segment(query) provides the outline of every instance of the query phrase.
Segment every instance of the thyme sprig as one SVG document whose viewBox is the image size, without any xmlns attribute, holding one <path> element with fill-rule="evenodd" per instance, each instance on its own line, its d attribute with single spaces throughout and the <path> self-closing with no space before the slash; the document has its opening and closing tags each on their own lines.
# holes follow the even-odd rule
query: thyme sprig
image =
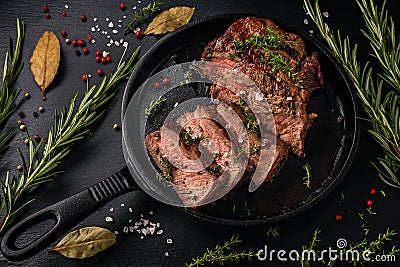
<svg viewBox="0 0 400 267">
<path fill-rule="evenodd" d="M 384 72 L 379 74 L 375 80 L 373 76 L 373 71 L 368 62 L 362 67 L 357 57 L 358 51 L 358 45 L 351 46 L 349 37 L 342 38 L 339 31 L 335 33 L 324 20 L 317 0 L 316 1 L 314 7 L 309 0 L 304 0 L 304 6 L 305 10 L 310 16 L 317 26 L 321 35 L 325 40 L 334 56 L 343 66 L 352 81 L 358 96 L 368 117 L 366 120 L 371 123 L 371 129 L 368 131 L 384 151 L 385 155 L 377 159 L 379 164 L 373 163 L 378 172 L 379 177 L 386 183 L 391 186 L 396 188 L 400 188 L 400 182 L 398 178 L 400 163 L 400 136 L 399 132 L 400 118 L 400 106 L 399 99 L 400 85 L 399 83 L 400 71 L 397 64 L 400 59 L 400 43 L 398 43 L 395 31 L 395 25 L 391 17 L 389 17 L 384 2 L 379 11 L 377 6 L 374 5 L 374 1 L 357 0 L 366 23 L 367 30 L 363 32 L 370 42 L 373 51 L 373 55 L 377 58 Z M 384 80 L 390 87 L 387 92 L 383 91 Z"/>
<path fill-rule="evenodd" d="M 144 112 L 145 112 L 146 115 L 151 115 L 152 111 L 160 105 L 167 100 L 165 97 L 160 96 L 154 103 L 153 100 L 150 102 L 149 107 L 146 107 Z"/>
<path fill-rule="evenodd" d="M 139 11 L 135 11 L 134 17 L 133 17 L 124 29 L 124 35 L 126 35 L 131 31 L 135 31 L 136 27 L 135 24 L 138 20 L 142 19 L 148 14 L 152 14 L 160 10 L 162 3 L 161 1 L 153 1 L 155 2 L 151 3 L 144 7 L 140 8 L 140 10 Z"/>
<path fill-rule="evenodd" d="M 193 258 L 191 262 L 186 264 L 187 267 L 204 266 L 215 264 L 223 265 L 223 264 L 228 262 L 237 263 L 245 259 L 250 260 L 259 254 L 252 252 L 252 250 L 246 251 L 247 250 L 239 251 L 231 251 L 233 247 L 237 246 L 243 241 L 237 236 L 232 236 L 230 240 L 223 243 L 223 245 L 218 245 L 213 249 L 209 249 L 201 256 Z"/>
<path fill-rule="evenodd" d="M 21 62 L 21 54 L 23 42 L 25 34 L 25 27 L 24 22 L 17 18 L 16 22 L 17 28 L 17 36 L 15 44 L 15 48 L 13 49 L 11 37 L 8 38 L 8 50 L 6 54 L 5 59 L 3 71 L 2 84 L 0 92 L 0 129 L 2 129 L 6 121 L 16 109 L 16 104 L 15 102 L 20 92 L 20 91 L 14 88 L 14 85 L 23 67 L 23 62 Z M 0 133 L 0 158 L 8 148 L 7 144 L 11 137 L 12 133 L 11 132 L 7 133 Z"/>
<path fill-rule="evenodd" d="M 269 236 L 275 237 L 279 237 L 280 233 L 279 234 L 280 228 L 276 226 L 277 227 L 270 227 L 266 233 L 267 237 L 271 237 Z"/>
<path fill-rule="evenodd" d="M 34 199 L 29 200 L 24 203 L 20 203 L 20 199 L 33 187 L 37 185 L 52 181 L 55 176 L 62 171 L 54 170 L 69 153 L 73 145 L 78 141 L 90 135 L 92 126 L 100 120 L 105 112 L 105 105 L 109 103 L 116 94 L 115 85 L 121 81 L 127 79 L 133 71 L 135 59 L 141 47 L 138 47 L 126 62 L 122 60 L 128 48 L 126 48 L 114 73 L 110 75 L 110 78 L 105 77 L 98 86 L 94 85 L 86 90 L 79 106 L 75 109 L 75 105 L 77 94 L 73 97 L 68 108 L 64 107 L 63 111 L 59 115 L 56 111 L 52 128 L 48 134 L 48 140 L 46 144 L 42 141 L 37 144 L 29 137 L 29 150 L 27 160 L 19 149 L 18 150 L 22 163 L 22 173 L 18 176 L 14 176 L 11 178 L 8 172 L 5 181 L 1 183 L 2 203 L 1 201 L 0 213 L 5 215 L 0 222 L 0 234 L 8 226 L 19 213 L 22 210 L 30 204 Z"/>
<path fill-rule="evenodd" d="M 307 246 L 305 245 L 302 246 L 302 251 L 301 256 L 302 254 L 301 262 L 301 266 L 304 267 L 311 267 L 310 260 L 307 258 L 302 257 L 308 253 L 303 253 L 306 251 L 315 251 L 315 248 L 320 241 L 318 238 L 318 237 L 321 232 L 322 231 L 317 228 L 313 232 L 310 243 Z"/>
</svg>

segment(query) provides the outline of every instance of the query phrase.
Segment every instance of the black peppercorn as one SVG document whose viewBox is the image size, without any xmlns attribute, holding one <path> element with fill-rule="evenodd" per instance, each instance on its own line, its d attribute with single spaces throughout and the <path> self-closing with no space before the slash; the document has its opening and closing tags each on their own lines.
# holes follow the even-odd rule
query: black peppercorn
<svg viewBox="0 0 400 267">
<path fill-rule="evenodd" d="M 36 117 L 40 116 L 39 115 L 37 112 L 33 112 L 33 116 Z"/>
<path fill-rule="evenodd" d="M 19 113 L 18 111 L 18 115 L 22 118 L 26 117 L 25 116 L 24 112 L 20 111 Z"/>
<path fill-rule="evenodd" d="M 75 50 L 75 54 L 78 56 L 82 55 L 81 54 L 80 50 Z"/>
</svg>

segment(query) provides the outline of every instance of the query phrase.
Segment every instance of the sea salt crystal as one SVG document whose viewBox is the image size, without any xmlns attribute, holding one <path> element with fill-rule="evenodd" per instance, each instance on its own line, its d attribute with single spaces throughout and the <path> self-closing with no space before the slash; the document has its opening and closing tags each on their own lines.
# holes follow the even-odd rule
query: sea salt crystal
<svg viewBox="0 0 400 267">
<path fill-rule="evenodd" d="M 124 40 L 121 38 L 119 42 L 122 44 Z"/>
<path fill-rule="evenodd" d="M 118 27 L 121 28 L 123 26 L 119 24 L 118 23 Z"/>
<path fill-rule="evenodd" d="M 304 24 L 308 25 L 306 24 L 310 23 L 308 21 L 308 19 L 305 19 L 303 20 Z"/>
<path fill-rule="evenodd" d="M 112 45 L 109 43 L 105 45 L 109 46 L 107 47 L 110 47 Z"/>
<path fill-rule="evenodd" d="M 114 26 L 113 22 L 110 22 L 108 25 L 109 28 L 113 28 Z"/>
<path fill-rule="evenodd" d="M 118 231 L 114 231 L 114 233 L 116 236 L 119 232 Z"/>
<path fill-rule="evenodd" d="M 119 23 L 122 23 L 122 20 L 118 20 Z"/>
<path fill-rule="evenodd" d="M 93 38 L 91 41 L 92 44 L 95 44 L 96 42 L 95 38 L 94 40 Z"/>
<path fill-rule="evenodd" d="M 96 17 L 92 19 L 94 20 L 92 21 L 97 22 L 98 18 Z"/>
<path fill-rule="evenodd" d="M 130 226 L 129 228 L 130 232 L 134 232 L 134 230 L 135 230 L 133 226 Z"/>
<path fill-rule="evenodd" d="M 109 43 L 112 44 L 114 43 L 113 39 L 110 39 Z"/>
<path fill-rule="evenodd" d="M 154 214 L 153 211 L 149 211 L 149 214 L 152 215 Z"/>
<path fill-rule="evenodd" d="M 174 108 L 178 106 L 179 103 L 177 101 L 174 105 Z"/>
<path fill-rule="evenodd" d="M 136 10 L 137 7 L 135 6 L 131 9 Z"/>
<path fill-rule="evenodd" d="M 125 15 L 121 18 L 126 19 L 128 17 Z"/>
<path fill-rule="evenodd" d="M 144 237 L 142 236 L 139 238 L 144 239 Z"/>
<path fill-rule="evenodd" d="M 138 4 L 141 4 L 141 1 L 138 1 Z"/>
<path fill-rule="evenodd" d="M 113 32 L 112 30 L 113 34 L 118 34 L 118 30 L 113 30 Z"/>
<path fill-rule="evenodd" d="M 113 222 L 113 218 L 111 216 L 107 216 L 105 219 L 106 222 Z"/>
<path fill-rule="evenodd" d="M 107 38 L 110 39 L 110 35 L 107 35 Z"/>
<path fill-rule="evenodd" d="M 313 30 L 309 30 L 309 33 L 312 34 L 315 32 Z"/>
<path fill-rule="evenodd" d="M 63 6 L 67 9 L 69 9 L 69 6 L 67 5 Z"/>
<path fill-rule="evenodd" d="M 107 16 L 105 20 L 108 21 L 110 20 Z"/>
<path fill-rule="evenodd" d="M 124 207 L 126 205 L 123 203 L 122 202 L 121 207 Z"/>
<path fill-rule="evenodd" d="M 100 28 L 97 28 L 98 33 L 100 30 Z"/>
<path fill-rule="evenodd" d="M 159 235 L 161 235 L 163 232 L 163 230 L 158 230 L 156 234 Z"/>
<path fill-rule="evenodd" d="M 130 223 L 134 220 L 131 219 L 130 218 L 128 222 Z"/>
<path fill-rule="evenodd" d="M 166 240 L 167 244 L 172 244 L 172 239 L 168 239 Z"/>
<path fill-rule="evenodd" d="M 329 16 L 329 12 L 323 12 L 323 14 L 322 12 L 323 16 L 325 16 L 327 19 Z"/>
<path fill-rule="evenodd" d="M 128 210 L 131 214 L 133 210 L 131 207 L 130 208 L 129 206 Z"/>
<path fill-rule="evenodd" d="M 116 47 L 119 47 L 120 45 L 121 44 L 117 41 L 114 42 L 114 43 Z"/>
<path fill-rule="evenodd" d="M 170 253 L 166 252 L 163 254 L 167 257 L 170 255 L 168 254 Z"/>
<path fill-rule="evenodd" d="M 124 233 L 128 233 L 129 229 L 127 226 L 124 226 L 123 231 Z"/>
<path fill-rule="evenodd" d="M 262 101 L 264 99 L 262 94 L 261 93 L 257 93 L 255 97 L 255 100 L 260 101 Z"/>
<path fill-rule="evenodd" d="M 92 32 L 95 32 L 96 30 L 95 26 L 94 28 L 93 26 L 91 29 Z"/>
<path fill-rule="evenodd" d="M 128 42 L 125 41 L 123 44 L 123 47 L 127 47 L 128 46 Z"/>
<path fill-rule="evenodd" d="M 149 224 L 149 220 L 147 219 L 148 220 L 143 220 L 143 226 L 147 226 Z"/>
</svg>

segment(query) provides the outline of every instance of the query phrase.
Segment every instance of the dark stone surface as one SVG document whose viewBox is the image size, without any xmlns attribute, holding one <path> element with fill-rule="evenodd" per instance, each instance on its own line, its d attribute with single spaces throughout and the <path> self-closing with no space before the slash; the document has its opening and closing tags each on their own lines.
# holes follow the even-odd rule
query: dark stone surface
<svg viewBox="0 0 400 267">
<path fill-rule="evenodd" d="M 212 247 L 235 234 L 244 239 L 242 248 L 257 250 L 268 243 L 270 249 L 298 249 L 309 241 L 312 232 L 317 227 L 322 230 L 320 248 L 336 247 L 336 240 L 342 237 L 353 243 L 364 238 L 361 225 L 371 230 L 367 237 L 371 239 L 388 228 L 399 229 L 398 204 L 400 200 L 399 191 L 388 187 L 378 178 L 375 170 L 370 163 L 382 154 L 366 132 L 362 131 L 358 152 L 348 173 L 339 186 L 323 201 L 309 211 L 277 225 L 281 228 L 279 239 L 267 238 L 265 233 L 271 225 L 242 228 L 229 227 L 208 223 L 187 215 L 179 209 L 162 204 L 139 192 L 128 193 L 107 204 L 71 229 L 94 225 L 120 231 L 117 244 L 92 258 L 78 261 L 65 258 L 58 254 L 44 250 L 30 259 L 20 262 L 11 262 L 0 256 L 0 266 L 182 266 L 192 258 L 203 253 L 207 247 Z M 19 97 L 19 110 L 28 116 L 23 119 L 31 134 L 43 135 L 50 129 L 54 109 L 58 110 L 71 99 L 76 92 L 84 93 L 85 85 L 81 79 L 82 73 L 92 73 L 91 85 L 99 82 L 96 72 L 98 66 L 93 57 L 96 49 L 109 50 L 114 61 L 111 65 L 101 66 L 106 75 L 115 67 L 123 49 L 104 46 L 108 39 L 100 33 L 93 34 L 89 29 L 98 23 L 104 30 L 110 31 L 106 26 L 105 17 L 115 21 L 125 14 L 130 18 L 133 13 L 132 6 L 143 7 L 148 1 L 139 4 L 135 1 L 126 2 L 128 8 L 124 13 L 118 8 L 119 1 L 91 0 L 68 4 L 70 9 L 65 9 L 63 0 L 46 2 L 50 9 L 51 19 L 46 21 L 42 1 L 3 0 L 2 5 L 2 17 L 0 21 L 0 62 L 3 66 L 7 35 L 15 38 L 15 18 L 23 19 L 27 25 L 23 56 L 25 66 L 15 86 L 32 95 L 29 101 Z M 121 133 L 113 130 L 113 123 L 120 123 L 120 114 L 123 85 L 119 85 L 120 91 L 109 107 L 106 117 L 96 129 L 93 137 L 78 144 L 60 167 L 65 173 L 56 177 L 55 181 L 32 190 L 31 196 L 37 200 L 22 214 L 22 218 L 82 190 L 119 170 L 125 165 L 121 145 Z M 194 1 L 174 0 L 163 3 L 163 9 L 177 5 L 196 6 L 194 21 L 207 16 L 228 13 L 248 13 L 277 19 L 305 30 L 314 29 L 312 25 L 303 25 L 305 15 L 300 0 L 266 1 Z M 29 59 L 38 39 L 46 29 L 54 31 L 60 39 L 62 47 L 62 62 L 56 81 L 49 90 L 46 103 L 42 101 L 40 90 L 35 84 L 29 68 Z M 359 43 L 362 58 L 366 58 L 370 52 L 368 44 L 359 30 L 363 23 L 360 13 L 354 1 L 322 1 L 322 9 L 330 12 L 328 22 L 335 28 L 340 28 L 343 35 L 349 34 L 354 43 Z M 23 141 L 24 135 L 17 127 L 18 114 L 13 114 L 5 128 L 14 130 L 15 134 L 9 151 L 0 161 L 0 175 L 4 178 L 7 170 L 15 173 L 20 161 L 15 148 L 19 147 L 26 151 Z M 165 234 L 161 236 L 148 237 L 142 240 L 137 233 L 123 234 L 122 229 L 131 218 L 135 222 L 141 215 L 150 216 L 152 221 L 160 222 Z M 85 38 L 92 34 L 97 40 L 96 45 L 88 45 L 91 54 L 77 57 L 74 47 L 66 45 L 60 35 L 60 30 L 66 30 L 70 39 Z M 372 186 L 386 191 L 387 198 L 378 195 L 373 197 L 376 216 L 366 215 L 364 220 L 360 220 L 358 213 L 365 213 L 365 201 L 370 198 L 369 191 Z M 142 54 L 160 38 L 146 37 L 139 40 L 131 34 L 123 38 L 130 42 L 130 52 L 138 45 L 142 45 Z M 296 263 L 270 263 L 254 261 L 239 266 L 296 266 Z M 21 245 L 46 229 L 44 224 L 20 239 Z M 398 1 L 390 0 L 388 4 L 396 22 L 400 16 Z M 41 104 L 47 111 L 36 118 L 31 115 Z M 104 217 L 112 215 L 115 221 L 111 224 L 105 222 Z M 336 203 L 342 193 L 346 196 L 342 206 Z M 334 218 L 337 213 L 343 214 L 343 219 L 339 224 Z M 86 14 L 89 20 L 83 24 L 80 19 L 81 14 Z M 166 244 L 166 238 L 172 238 L 173 244 Z M 67 11 L 67 17 L 60 16 L 63 10 Z M 133 207 L 133 213 L 128 213 L 128 207 Z M 93 17 L 99 18 L 98 22 L 93 22 Z M 147 215 L 151 209 L 155 215 Z M 395 244 L 399 244 L 399 238 L 395 238 Z M 168 251 L 169 258 L 163 254 Z M 114 212 L 108 211 L 113 206 Z"/>
</svg>

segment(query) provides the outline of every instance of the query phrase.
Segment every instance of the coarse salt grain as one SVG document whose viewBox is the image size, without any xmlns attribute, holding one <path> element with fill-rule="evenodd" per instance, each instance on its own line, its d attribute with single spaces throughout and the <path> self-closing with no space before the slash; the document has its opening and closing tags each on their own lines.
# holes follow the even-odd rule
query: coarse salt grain
<svg viewBox="0 0 400 267">
<path fill-rule="evenodd" d="M 63 6 L 67 9 L 70 7 L 67 5 Z"/>
<path fill-rule="evenodd" d="M 128 46 L 128 42 L 124 42 L 123 45 L 123 47 L 127 47 Z"/>
<path fill-rule="evenodd" d="M 168 254 L 170 253 L 166 252 L 163 254 L 167 257 L 170 255 Z"/>
<path fill-rule="evenodd" d="M 139 4 L 141 4 L 141 1 L 136 2 Z"/>
<path fill-rule="evenodd" d="M 121 38 L 119 42 L 122 44 L 124 40 L 122 39 Z"/>
<path fill-rule="evenodd" d="M 129 229 L 130 232 L 134 232 L 134 230 L 135 230 L 133 226 L 130 226 Z"/>
<path fill-rule="evenodd" d="M 92 21 L 97 22 L 98 18 L 96 17 L 92 19 L 94 20 Z"/>
<path fill-rule="evenodd" d="M 120 233 L 118 231 L 114 231 L 114 234 L 118 235 L 116 234 Z"/>
<path fill-rule="evenodd" d="M 96 30 L 95 26 L 94 28 L 93 26 L 91 29 L 92 32 L 95 32 Z"/>
<path fill-rule="evenodd" d="M 124 14 L 123 19 L 126 19 L 128 17 L 125 15 Z"/>
<path fill-rule="evenodd" d="M 133 211 L 131 207 L 129 207 L 128 210 L 131 214 L 132 212 Z"/>
<path fill-rule="evenodd" d="M 123 231 L 124 233 L 128 233 L 129 229 L 127 226 L 124 226 Z"/>
<path fill-rule="evenodd" d="M 163 230 L 159 230 L 155 233 L 158 235 L 161 235 L 163 232 Z"/>
<path fill-rule="evenodd" d="M 111 216 L 107 216 L 105 219 L 106 222 L 113 222 L 113 218 Z"/>
<path fill-rule="evenodd" d="M 167 244 L 172 244 L 172 239 L 168 239 L 166 240 Z"/>
<path fill-rule="evenodd" d="M 113 30 L 113 32 L 112 30 L 113 34 L 118 34 L 118 30 Z"/>
<path fill-rule="evenodd" d="M 313 30 L 309 30 L 309 33 L 313 34 L 315 32 Z"/>
<path fill-rule="evenodd" d="M 135 6 L 131 9 L 136 10 L 137 7 Z"/>
<path fill-rule="evenodd" d="M 310 23 L 308 21 L 308 19 L 305 19 L 303 20 L 304 24 L 308 25 L 306 24 Z"/>
<path fill-rule="evenodd" d="M 109 211 L 112 212 L 115 210 L 112 208 L 110 208 Z"/>
<path fill-rule="evenodd" d="M 118 27 L 121 28 L 123 26 L 119 24 L 118 23 Z"/>
<path fill-rule="evenodd" d="M 118 20 L 119 23 L 122 23 L 122 20 Z"/>
<path fill-rule="evenodd" d="M 329 16 L 329 12 L 324 12 L 322 13 L 327 19 Z"/>
<path fill-rule="evenodd" d="M 104 19 L 107 21 L 111 20 L 107 17 Z"/>
<path fill-rule="evenodd" d="M 177 107 L 179 103 L 177 101 L 174 105 L 174 107 Z"/>
<path fill-rule="evenodd" d="M 124 207 L 126 205 L 123 203 L 122 202 L 121 207 Z"/>
<path fill-rule="evenodd" d="M 155 213 L 153 211 L 149 211 L 149 214 L 152 215 Z"/>
<path fill-rule="evenodd" d="M 109 28 L 113 28 L 114 26 L 113 22 L 110 22 L 108 25 Z"/>
<path fill-rule="evenodd" d="M 144 237 L 142 236 L 139 238 L 144 239 Z"/>
<path fill-rule="evenodd" d="M 116 47 L 119 47 L 120 45 L 121 44 L 117 41 L 114 42 L 114 43 Z"/>
<path fill-rule="evenodd" d="M 112 45 L 109 43 L 105 45 L 109 46 L 107 47 L 110 47 Z"/>
</svg>

